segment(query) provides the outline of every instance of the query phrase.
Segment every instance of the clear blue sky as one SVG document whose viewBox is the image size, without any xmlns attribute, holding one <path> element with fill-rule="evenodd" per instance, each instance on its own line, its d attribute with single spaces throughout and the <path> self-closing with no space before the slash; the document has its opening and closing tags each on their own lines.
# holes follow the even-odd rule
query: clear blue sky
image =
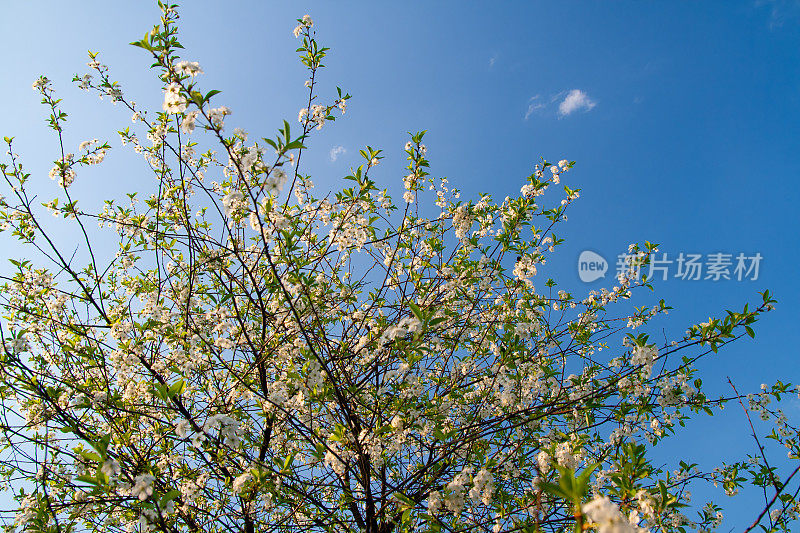
<svg viewBox="0 0 800 533">
<path fill-rule="evenodd" d="M 611 261 L 631 242 L 650 240 L 673 258 L 679 253 L 759 253 L 763 256 L 758 281 L 691 281 L 672 279 L 658 284 L 656 295 L 677 308 L 652 332 L 680 333 L 689 325 L 758 298 L 757 291 L 771 288 L 780 304 L 758 324 L 756 341 L 742 341 L 703 365 L 710 388 L 724 393 L 727 374 L 744 390 L 778 379 L 800 382 L 796 348 L 800 342 L 800 256 L 797 233 L 800 228 L 800 2 L 793 0 L 732 2 L 502 2 L 291 2 L 193 2 L 182 7 L 182 37 L 187 59 L 201 62 L 205 87 L 223 90 L 217 101 L 232 108 L 231 126 L 241 126 L 256 136 L 269 136 L 284 118 L 294 123 L 302 103 L 304 74 L 294 56 L 293 20 L 308 12 L 314 19 L 319 41 L 332 48 L 321 79 L 323 94 L 339 86 L 353 94 L 346 116 L 314 138 L 308 168 L 320 188 L 339 187 L 349 165 L 358 163 L 358 149 L 367 144 L 387 151 L 377 179 L 394 188 L 402 177 L 404 132 L 426 129 L 433 174 L 446 176 L 470 198 L 486 191 L 498 199 L 517 191 L 539 157 L 578 161 L 565 181 L 584 190 L 561 232 L 569 241 L 550 268 L 561 285 L 585 291 L 604 283 L 581 284 L 575 264 L 581 250 L 596 250 Z M 149 62 L 143 52 L 127 45 L 151 27 L 159 15 L 152 2 L 118 3 L 9 2 L 0 7 L 0 43 L 4 52 L 0 98 L 0 135 L 14 135 L 29 167 L 45 180 L 55 146 L 43 125 L 44 111 L 30 85 L 40 73 L 53 79 L 71 116 L 67 133 L 75 143 L 99 136 L 119 145 L 114 132 L 130 123 L 127 114 L 72 87 L 72 74 L 85 72 L 86 49 L 99 50 L 130 98 L 157 108 L 163 94 L 153 78 L 145 76 Z M 708 461 L 753 449 L 741 412 L 692 426 L 677 447 Z M 129 169 L 126 149 L 114 149 L 102 179 L 75 185 L 91 196 L 122 189 L 141 178 Z M 571 114 L 560 113 L 560 105 L 572 90 L 582 91 Z M 337 145 L 346 150 L 333 162 L 328 153 Z M 795 418 L 800 412 L 797 402 L 787 406 Z"/>
</svg>

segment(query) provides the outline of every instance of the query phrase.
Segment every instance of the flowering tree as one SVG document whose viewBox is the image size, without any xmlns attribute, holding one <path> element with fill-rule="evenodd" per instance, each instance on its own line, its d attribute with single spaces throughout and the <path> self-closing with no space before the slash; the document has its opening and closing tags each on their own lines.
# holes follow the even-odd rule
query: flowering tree
<svg viewBox="0 0 800 533">
<path fill-rule="evenodd" d="M 576 296 L 536 277 L 538 268 L 562 241 L 552 232 L 579 193 L 567 185 L 557 200 L 545 200 L 574 163 L 538 164 L 515 198 L 460 201 L 458 191 L 430 174 L 422 132 L 409 136 L 402 200 L 396 202 L 369 177 L 382 151 L 367 147 L 343 190 L 318 197 L 301 161 L 316 132 L 344 113 L 350 96 L 339 89 L 329 101 L 316 94 L 327 49 L 318 44 L 310 16 L 297 20 L 298 53 L 309 74 L 298 133 L 285 121 L 276 135 L 251 142 L 241 129 L 228 130 L 229 108 L 215 105 L 218 91 L 201 89 L 200 64 L 180 59 L 175 6 L 161 3 L 162 22 L 135 44 L 151 56 L 165 91 L 162 111 L 142 110 L 126 97 L 96 53 L 89 53 L 92 73 L 74 78 L 81 88 L 109 98 L 133 113 L 134 125 L 119 132 L 121 141 L 143 157 L 151 176 L 150 194 L 107 201 L 99 214 L 83 210 L 69 189 L 83 167 L 102 163 L 111 145 L 92 139 L 67 154 L 64 112 L 47 77 L 35 81 L 60 148 L 49 176 L 58 182 L 59 196 L 42 205 L 29 190 L 32 180 L 7 137 L 9 160 L 0 165 L 9 193 L 0 202 L 0 224 L 40 259 L 16 260 L 2 290 L 2 474 L 18 505 L 6 520 L 6 529 L 68 533 L 72 531 L 365 531 L 369 533 L 416 531 L 683 531 L 688 527 L 708 530 L 720 524 L 720 508 L 711 503 L 690 517 L 683 514 L 688 484 L 701 480 L 722 484 L 729 494 L 748 481 L 764 489 L 764 511 L 755 523 L 785 529 L 798 511 L 791 476 L 782 482 L 761 448 L 754 458 L 706 472 L 683 460 L 673 472 L 652 463 L 651 445 L 674 434 L 685 418 L 746 397 L 710 399 L 703 393 L 695 361 L 753 330 L 751 324 L 775 303 L 766 291 L 759 305 L 690 328 L 684 337 L 662 343 L 644 333 L 650 320 L 669 308 L 666 304 L 614 313 L 637 288 L 651 286 L 640 270 L 656 247 L 650 243 L 630 247 L 630 267 L 613 289 Z M 773 437 L 798 456 L 797 432 L 768 401 L 786 394 L 790 386 L 780 383 L 749 398 L 747 407 L 774 421 Z M 41 220 L 47 210 L 72 227 L 82 244 L 57 242 Z"/>
</svg>

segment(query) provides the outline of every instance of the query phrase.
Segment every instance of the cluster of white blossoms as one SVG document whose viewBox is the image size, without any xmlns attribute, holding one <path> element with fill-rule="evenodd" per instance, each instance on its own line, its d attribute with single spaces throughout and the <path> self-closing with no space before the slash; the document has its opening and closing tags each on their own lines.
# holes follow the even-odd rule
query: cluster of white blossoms
<svg viewBox="0 0 800 533">
<path fill-rule="evenodd" d="M 164 90 L 164 99 L 162 108 L 165 113 L 176 114 L 181 113 L 186 110 L 188 102 L 181 91 L 181 86 L 176 82 L 171 82 Z"/>
<path fill-rule="evenodd" d="M 645 376 L 649 377 L 652 373 L 653 366 L 655 361 L 658 356 L 658 348 L 654 345 L 647 345 L 643 346 L 636 346 L 633 350 L 631 357 L 631 365 L 642 366 Z"/>
<path fill-rule="evenodd" d="M 251 472 L 248 470 L 243 473 L 235 478 L 232 484 L 232 489 L 235 494 L 241 494 L 246 491 L 249 487 L 254 477 Z"/>
<path fill-rule="evenodd" d="M 454 210 L 452 217 L 452 223 L 456 236 L 460 241 L 464 242 L 467 238 L 474 219 L 468 205 L 462 204 Z"/>
<path fill-rule="evenodd" d="M 560 160 L 558 165 L 552 165 L 549 167 L 552 175 L 552 181 L 555 185 L 560 183 L 560 177 L 562 173 L 567 171 L 570 167 L 568 160 Z"/>
<path fill-rule="evenodd" d="M 28 344 L 27 340 L 23 337 L 16 337 L 18 338 L 9 339 L 5 341 L 5 350 L 13 354 L 18 355 L 28 350 Z"/>
<path fill-rule="evenodd" d="M 74 164 L 74 154 L 69 153 L 65 155 L 63 160 L 57 161 L 48 174 L 51 180 L 58 180 L 58 184 L 62 187 L 67 188 L 74 183 L 76 175 L 76 171 L 72 168 Z"/>
<path fill-rule="evenodd" d="M 119 476 L 121 472 L 121 465 L 117 460 L 113 459 L 108 459 L 102 464 L 101 471 L 110 478 L 113 478 Z"/>
<path fill-rule="evenodd" d="M 405 144 L 404 150 L 408 155 L 408 159 L 413 163 L 408 168 L 414 170 L 403 178 L 403 183 L 405 191 L 403 195 L 404 201 L 408 204 L 413 203 L 417 193 L 421 188 L 419 170 L 416 165 L 425 155 L 427 151 L 427 147 L 421 143 L 414 143 L 410 141 Z M 373 166 L 379 162 L 374 159 L 371 163 Z M 433 184 L 430 185 L 431 190 L 435 190 Z"/>
<path fill-rule="evenodd" d="M 489 506 L 492 502 L 495 489 L 494 482 L 494 477 L 491 472 L 486 469 L 482 469 L 472 477 L 473 467 L 466 466 L 444 487 L 444 494 L 438 491 L 433 491 L 429 494 L 427 502 L 428 512 L 434 514 L 440 511 L 443 507 L 457 516 L 464 510 L 467 495 L 473 503 L 482 503 Z M 471 482 L 472 486 L 467 493 L 467 488 Z"/>
<path fill-rule="evenodd" d="M 538 469 L 540 476 L 544 476 L 550 471 L 552 463 L 552 458 L 548 452 L 543 450 L 538 453 L 536 457 L 536 461 Z"/>
<path fill-rule="evenodd" d="M 748 409 L 757 413 L 762 420 L 768 420 L 771 414 L 768 408 L 771 402 L 771 398 L 769 394 L 765 393 L 749 393 L 746 398 L 748 403 L 747 406 Z M 763 384 L 762 387 L 767 388 Z"/>
<path fill-rule="evenodd" d="M 176 63 L 174 67 L 176 72 L 180 75 L 187 75 L 193 77 L 204 73 L 198 62 L 191 62 L 183 60 Z"/>
<path fill-rule="evenodd" d="M 318 104 L 311 105 L 310 116 L 309 118 L 309 108 L 302 108 L 298 114 L 298 120 L 301 124 L 305 125 L 309 123 L 314 123 L 317 130 L 321 130 L 328 116 L 328 109 L 325 105 Z"/>
<path fill-rule="evenodd" d="M 216 430 L 218 438 L 223 442 L 223 444 L 231 449 L 237 449 L 241 443 L 242 428 L 237 420 L 225 414 L 215 414 L 208 418 L 202 429 L 205 435 L 210 435 Z"/>
<path fill-rule="evenodd" d="M 154 489 L 153 484 L 156 478 L 150 474 L 141 474 L 135 477 L 133 486 L 130 487 L 129 491 L 130 495 L 143 502 L 153 495 Z"/>
<path fill-rule="evenodd" d="M 159 522 L 174 512 L 174 501 L 169 501 L 160 510 L 146 508 L 142 509 L 138 521 L 135 523 L 141 533 L 147 533 L 158 529 Z M 126 530 L 133 530 L 133 522 Z"/>
<path fill-rule="evenodd" d="M 531 278 L 535 277 L 537 272 L 536 262 L 532 256 L 524 255 L 519 258 L 514 265 L 513 274 L 519 280 L 532 285 Z"/>
<path fill-rule="evenodd" d="M 239 191 L 232 191 L 224 196 L 222 199 L 222 203 L 224 207 L 224 212 L 227 217 L 231 217 L 238 211 L 246 208 L 245 198 L 243 193 Z"/>
<path fill-rule="evenodd" d="M 34 520 L 38 515 L 38 510 L 39 502 L 35 495 L 36 494 L 28 494 L 20 502 L 16 514 L 14 524 L 23 527 Z"/>
<path fill-rule="evenodd" d="M 163 122 L 159 122 L 149 129 L 146 135 L 147 139 L 152 143 L 152 148 L 158 148 L 162 146 L 166 138 L 168 131 L 168 126 Z M 156 168 L 158 168 L 163 164 L 149 151 L 140 152 L 145 156 L 148 162 Z"/>
<path fill-rule="evenodd" d="M 480 502 L 486 505 L 490 505 L 492 502 L 495 489 L 494 482 L 494 475 L 488 470 L 483 467 L 473 478 L 473 485 L 468 494 L 469 498 L 475 503 Z"/>
<path fill-rule="evenodd" d="M 50 80 L 45 76 L 41 76 L 35 80 L 32 85 L 33 90 L 41 91 L 45 88 L 50 84 Z"/>
<path fill-rule="evenodd" d="M 178 487 L 181 493 L 181 497 L 184 503 L 182 511 L 185 511 L 189 509 L 191 504 L 197 500 L 210 477 L 210 473 L 203 471 L 181 481 Z"/>
<path fill-rule="evenodd" d="M 89 140 L 81 142 L 79 146 L 79 151 L 87 151 L 92 145 L 97 143 L 99 141 L 96 139 L 92 139 L 94 140 Z"/>
<path fill-rule="evenodd" d="M 277 212 L 268 209 L 269 198 L 278 196 L 283 188 L 288 178 L 287 174 L 281 168 L 273 168 L 267 177 L 262 181 L 261 189 L 267 196 L 260 200 L 255 209 L 251 208 L 249 200 L 241 191 L 235 190 L 224 195 L 221 200 L 225 216 L 229 218 L 238 216 L 242 217 L 246 216 L 251 228 L 260 233 L 264 232 L 265 237 L 271 235 L 272 229 L 279 230 L 285 229 L 288 222 L 284 216 Z"/>
<path fill-rule="evenodd" d="M 198 110 L 192 110 L 185 114 L 181 122 L 181 130 L 183 133 L 190 134 L 194 131 L 197 118 L 201 112 Z"/>
<path fill-rule="evenodd" d="M 532 183 L 527 183 L 522 186 L 520 190 L 521 194 L 527 198 L 531 199 L 537 196 L 544 195 L 546 191 L 546 187 L 538 187 Z"/>
<path fill-rule="evenodd" d="M 574 470 L 578 467 L 580 460 L 577 456 L 572 453 L 572 444 L 568 441 L 557 444 L 555 452 L 555 461 L 562 467 Z"/>
<path fill-rule="evenodd" d="M 275 196 L 279 195 L 283 188 L 288 178 L 286 172 L 279 168 L 273 168 L 270 173 L 270 174 L 264 182 L 263 187 L 265 192 L 270 195 Z"/>
<path fill-rule="evenodd" d="M 214 127 L 221 131 L 224 129 L 224 120 L 226 116 L 232 114 L 232 112 L 228 107 L 224 106 L 219 107 L 210 109 L 208 112 L 208 116 L 209 120 L 213 127 Z"/>
<path fill-rule="evenodd" d="M 352 248 L 359 251 L 369 240 L 370 234 L 368 231 L 369 223 L 369 217 L 360 210 L 352 213 L 342 213 L 338 211 L 331 213 L 337 217 L 331 220 L 331 228 L 328 233 L 328 241 L 337 247 L 337 250 L 344 250 Z"/>
<path fill-rule="evenodd" d="M 388 326 L 381 335 L 381 338 L 384 343 L 392 341 L 398 338 L 404 337 L 408 334 L 413 335 L 422 329 L 422 323 L 417 317 L 412 316 L 402 318 L 396 325 Z"/>
<path fill-rule="evenodd" d="M 641 528 L 636 525 L 631 523 L 621 512 L 616 504 L 610 501 L 607 497 L 600 496 L 595 498 L 591 501 L 581 506 L 581 511 L 597 529 L 598 533 L 647 533 L 646 529 Z"/>
<path fill-rule="evenodd" d="M 301 33 L 302 33 L 304 29 L 313 27 L 313 21 L 311 17 L 307 14 L 302 17 L 302 18 L 297 26 L 293 30 L 293 34 L 295 38 L 299 37 Z"/>
<path fill-rule="evenodd" d="M 232 152 L 229 156 L 229 161 L 228 168 L 234 169 L 238 172 L 242 172 L 248 175 L 255 173 L 261 172 L 265 170 L 265 166 L 262 161 L 263 150 L 256 145 L 250 147 L 242 146 L 241 141 L 237 141 L 237 144 L 232 148 Z M 255 166 L 258 168 L 253 168 Z"/>
<path fill-rule="evenodd" d="M 345 463 L 340 459 L 339 455 L 332 450 L 328 450 L 325 455 L 324 460 L 324 464 L 328 467 L 332 469 L 337 475 L 342 476 L 344 475 L 346 467 Z"/>
<path fill-rule="evenodd" d="M 800 515 L 800 502 L 783 507 L 777 506 L 770 511 L 769 515 L 771 520 L 776 524 L 781 523 L 789 525 L 793 521 L 797 520 Z M 713 524 L 720 525 L 722 521 L 722 517 L 719 511 L 714 519 Z"/>
<path fill-rule="evenodd" d="M 409 204 L 413 203 L 415 198 L 415 192 L 417 185 L 417 177 L 414 173 L 406 175 L 403 180 L 404 184 L 405 191 L 403 195 L 404 201 Z"/>
<path fill-rule="evenodd" d="M 464 510 L 466 488 L 469 484 L 472 471 L 472 467 L 466 466 L 445 486 L 444 496 L 438 491 L 432 491 L 428 497 L 428 513 L 433 514 L 438 512 L 443 504 L 446 509 L 455 515 L 459 515 Z"/>
</svg>

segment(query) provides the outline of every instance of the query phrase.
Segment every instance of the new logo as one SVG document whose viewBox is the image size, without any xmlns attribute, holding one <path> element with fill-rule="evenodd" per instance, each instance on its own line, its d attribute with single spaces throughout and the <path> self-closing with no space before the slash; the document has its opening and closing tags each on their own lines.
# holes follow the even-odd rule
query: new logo
<svg viewBox="0 0 800 533">
<path fill-rule="evenodd" d="M 580 253 L 578 260 L 578 273 L 581 281 L 588 283 L 596 280 L 604 276 L 608 269 L 608 262 L 600 255 L 590 250 L 586 250 Z"/>
</svg>

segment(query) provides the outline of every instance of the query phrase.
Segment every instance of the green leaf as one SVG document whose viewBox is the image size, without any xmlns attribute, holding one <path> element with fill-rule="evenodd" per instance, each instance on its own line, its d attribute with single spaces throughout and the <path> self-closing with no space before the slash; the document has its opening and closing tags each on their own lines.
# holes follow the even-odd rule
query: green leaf
<svg viewBox="0 0 800 533">
<path fill-rule="evenodd" d="M 76 477 L 77 480 L 86 483 L 93 485 L 98 486 L 99 484 L 98 480 L 95 477 L 87 475 L 81 475 Z"/>
<path fill-rule="evenodd" d="M 168 492 L 161 497 L 160 504 L 162 508 L 172 501 L 179 497 L 182 493 L 178 490 L 173 489 Z"/>
<path fill-rule="evenodd" d="M 571 500 L 571 494 L 567 493 L 561 486 L 551 483 L 547 482 L 543 482 L 538 485 L 543 491 L 554 496 L 567 500 Z"/>
<path fill-rule="evenodd" d="M 182 393 L 185 389 L 185 381 L 182 379 L 173 384 L 168 391 L 168 396 L 170 399 L 174 398 Z"/>
<path fill-rule="evenodd" d="M 424 321 L 424 316 L 421 310 L 414 302 L 410 301 L 409 300 L 408 305 L 412 312 L 418 320 L 423 321 Z"/>
<path fill-rule="evenodd" d="M 283 465 L 283 471 L 288 471 L 293 461 L 295 455 L 296 454 L 292 453 L 285 458 Z"/>
<path fill-rule="evenodd" d="M 208 102 L 212 96 L 213 97 L 215 95 L 220 93 L 222 91 L 218 90 L 210 90 L 205 96 L 203 100 L 205 101 L 203 102 Z"/>
</svg>

